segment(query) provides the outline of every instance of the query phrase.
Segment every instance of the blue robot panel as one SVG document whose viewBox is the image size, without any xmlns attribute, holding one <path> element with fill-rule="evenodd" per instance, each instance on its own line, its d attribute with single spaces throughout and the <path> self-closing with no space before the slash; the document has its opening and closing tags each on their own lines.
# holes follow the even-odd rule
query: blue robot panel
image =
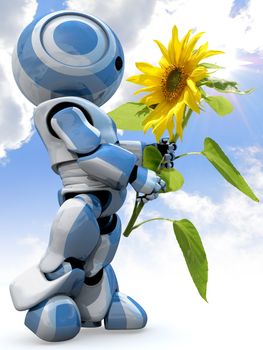
<svg viewBox="0 0 263 350">
<path fill-rule="evenodd" d="M 145 200 L 155 199 L 160 191 L 165 189 L 165 183 L 152 171 L 141 166 L 142 156 L 145 144 L 137 141 L 118 141 L 115 123 L 99 107 L 109 99 L 117 89 L 122 79 L 124 64 L 123 50 L 118 39 L 111 29 L 99 19 L 92 16 L 76 12 L 60 11 L 33 21 L 22 33 L 13 54 L 13 71 L 16 82 L 22 92 L 36 107 L 34 114 L 35 126 L 48 152 L 52 169 L 62 179 L 62 187 L 59 193 L 60 208 L 52 224 L 49 243 L 46 251 L 40 262 L 16 278 L 10 285 L 10 292 L 16 310 L 28 310 L 25 321 L 26 326 L 41 339 L 52 342 L 67 340 L 76 336 L 82 327 L 100 327 L 103 320 L 106 329 L 138 329 L 146 326 L 147 316 L 144 310 L 135 300 L 119 291 L 117 280 L 111 264 L 119 244 L 121 233 L 121 221 L 116 213 L 125 202 L 127 184 L 131 184 L 134 190 L 145 196 Z"/>
</svg>

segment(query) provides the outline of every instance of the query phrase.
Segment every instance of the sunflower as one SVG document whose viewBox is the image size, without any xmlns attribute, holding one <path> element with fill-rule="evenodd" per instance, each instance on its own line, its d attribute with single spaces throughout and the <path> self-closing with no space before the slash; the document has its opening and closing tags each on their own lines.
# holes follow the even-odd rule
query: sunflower
<svg viewBox="0 0 263 350">
<path fill-rule="evenodd" d="M 130 77 L 126 80 L 146 87 L 135 92 L 135 94 L 142 92 L 151 92 L 139 101 L 149 107 L 151 111 L 143 122 L 144 132 L 153 127 L 153 132 L 158 142 L 164 132 L 168 129 L 170 140 L 174 140 L 174 116 L 176 119 L 176 132 L 182 140 L 183 129 L 182 125 L 185 113 L 187 108 L 197 113 L 200 113 L 201 92 L 197 82 L 209 76 L 209 73 L 206 67 L 200 63 L 200 61 L 211 56 L 223 53 L 222 51 L 208 50 L 208 43 L 203 44 L 198 49 L 194 49 L 199 38 L 205 33 L 201 32 L 191 37 L 193 30 L 189 30 L 182 40 L 180 41 L 178 37 L 178 30 L 175 25 L 172 30 L 172 36 L 167 49 L 159 40 L 154 40 L 160 49 L 162 56 L 159 62 L 159 67 L 143 62 L 136 63 L 136 66 L 143 74 Z"/>
</svg>

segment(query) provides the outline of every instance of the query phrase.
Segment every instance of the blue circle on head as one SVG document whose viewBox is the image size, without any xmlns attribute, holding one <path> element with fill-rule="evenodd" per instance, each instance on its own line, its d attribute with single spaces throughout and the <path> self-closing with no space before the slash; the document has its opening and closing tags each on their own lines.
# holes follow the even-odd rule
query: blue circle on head
<svg viewBox="0 0 263 350">
<path fill-rule="evenodd" d="M 98 41 L 97 35 L 93 28 L 86 24 L 82 22 L 76 21 L 67 21 L 57 26 L 54 32 L 54 39 L 57 46 L 62 50 L 69 54 L 76 55 L 83 55 L 87 54 L 93 50 L 96 46 Z"/>
</svg>

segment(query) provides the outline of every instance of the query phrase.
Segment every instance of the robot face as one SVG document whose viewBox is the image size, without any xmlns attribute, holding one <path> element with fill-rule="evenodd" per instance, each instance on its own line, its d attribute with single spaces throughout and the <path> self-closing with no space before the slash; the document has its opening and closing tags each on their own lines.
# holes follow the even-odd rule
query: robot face
<svg viewBox="0 0 263 350">
<path fill-rule="evenodd" d="M 109 27 L 98 19 L 90 15 L 67 11 L 59 11 L 36 20 L 26 27 L 20 36 L 13 55 L 13 71 L 16 82 L 23 94 L 35 105 L 52 98 L 68 96 L 76 96 L 84 98 L 99 106 L 105 103 L 115 93 L 122 79 L 124 67 L 124 57 L 121 45 L 117 37 Z"/>
</svg>

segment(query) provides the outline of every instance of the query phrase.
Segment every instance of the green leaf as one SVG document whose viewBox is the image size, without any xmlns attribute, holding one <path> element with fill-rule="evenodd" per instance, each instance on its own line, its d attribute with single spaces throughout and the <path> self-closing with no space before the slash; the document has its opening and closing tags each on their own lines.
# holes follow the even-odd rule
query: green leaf
<svg viewBox="0 0 263 350">
<path fill-rule="evenodd" d="M 220 92 L 227 93 L 233 93 L 242 95 L 249 94 L 255 90 L 256 89 L 250 89 L 242 91 L 240 91 L 238 87 L 238 83 L 234 81 L 228 81 L 223 79 L 211 78 L 207 78 L 202 81 L 201 85 L 204 85 L 210 88 L 212 88 Z"/>
<path fill-rule="evenodd" d="M 183 253 L 185 260 L 194 283 L 199 293 L 204 300 L 207 301 L 206 296 L 207 285 L 208 277 L 208 264 L 205 251 L 200 237 L 198 232 L 193 224 L 187 219 L 184 219 L 179 221 L 173 221 L 173 227 L 176 238 Z"/>
<path fill-rule="evenodd" d="M 176 191 L 180 189 L 183 185 L 184 183 L 184 179 L 181 173 L 177 170 L 173 168 L 169 169 L 163 168 L 159 168 L 160 163 L 161 163 L 163 158 L 161 153 L 160 152 L 156 147 L 152 146 L 148 146 L 144 148 L 143 159 L 143 167 L 147 168 L 153 171 L 157 172 L 158 176 L 160 176 L 166 183 L 166 192 Z"/>
<path fill-rule="evenodd" d="M 222 116 L 224 116 L 232 112 L 233 110 L 233 106 L 228 99 L 227 99 L 223 96 L 208 96 L 204 97 L 205 102 L 219 115 Z"/>
<path fill-rule="evenodd" d="M 206 138 L 204 142 L 204 150 L 201 152 L 219 172 L 225 179 L 227 181 L 238 189 L 254 201 L 259 202 L 259 199 L 255 195 L 252 190 L 241 175 L 228 158 L 220 147 L 215 141 L 210 138 Z"/>
<path fill-rule="evenodd" d="M 166 182 L 166 192 L 176 191 L 182 188 L 182 187 L 184 183 L 184 179 L 182 175 L 179 171 L 174 168 L 166 169 L 167 168 L 162 168 L 158 173 L 158 174 L 161 178 L 163 180 Z"/>
<path fill-rule="evenodd" d="M 202 66 L 208 69 L 215 69 L 217 70 L 225 68 L 223 67 L 215 64 L 209 63 L 201 63 L 200 66 Z"/>
<path fill-rule="evenodd" d="M 122 105 L 107 114 L 114 120 L 114 121 L 119 129 L 128 130 L 138 131 L 139 130 L 143 130 L 142 122 L 146 116 L 150 113 L 151 110 L 145 105 L 140 103 L 129 102 Z"/>
<path fill-rule="evenodd" d="M 156 147 L 152 146 L 148 146 L 144 148 L 143 157 L 143 167 L 147 168 L 156 172 L 162 160 L 162 155 L 158 149 Z"/>
</svg>

